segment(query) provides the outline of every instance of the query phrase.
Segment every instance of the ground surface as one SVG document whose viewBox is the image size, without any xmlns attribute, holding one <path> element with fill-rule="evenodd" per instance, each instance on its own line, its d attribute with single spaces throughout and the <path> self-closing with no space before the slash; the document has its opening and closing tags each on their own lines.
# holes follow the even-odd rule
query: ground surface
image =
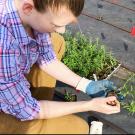
<svg viewBox="0 0 135 135">
<path fill-rule="evenodd" d="M 112 52 L 115 57 L 125 66 L 135 71 L 135 37 L 131 36 L 131 30 L 134 25 L 135 27 L 135 1 L 133 0 L 109 0 L 107 1 L 112 2 L 119 5 L 116 5 L 106 2 L 107 0 L 86 0 L 85 8 L 83 12 L 84 14 L 88 14 L 90 17 L 84 15 L 80 15 L 79 22 L 82 33 L 86 34 L 87 35 L 91 38 L 100 38 L 103 43 L 104 43 L 108 50 Z M 80 30 L 78 25 L 74 25 L 70 28 L 75 32 Z M 101 18 L 101 16 L 103 20 L 101 21 L 94 19 L 94 18 Z M 95 17 L 93 18 L 91 18 L 91 17 Z"/>
</svg>

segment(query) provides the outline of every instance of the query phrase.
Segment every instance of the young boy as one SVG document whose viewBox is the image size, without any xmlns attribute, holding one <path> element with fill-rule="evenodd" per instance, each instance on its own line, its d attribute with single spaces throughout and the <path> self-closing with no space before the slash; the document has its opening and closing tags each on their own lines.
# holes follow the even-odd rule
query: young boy
<svg viewBox="0 0 135 135">
<path fill-rule="evenodd" d="M 70 70 L 62 63 L 58 60 L 52 48 L 52 45 L 49 33 L 55 32 L 64 33 L 66 25 L 71 24 L 69 23 L 77 22 L 77 18 L 80 14 L 83 8 L 84 4 L 84 0 L 1 0 L 0 3 L 0 111 L 10 115 L 14 116 L 22 121 L 25 121 L 37 119 L 48 119 L 85 111 L 95 111 L 108 114 L 116 113 L 120 111 L 120 105 L 115 106 L 111 106 L 107 104 L 117 99 L 115 97 L 103 98 L 95 98 L 89 101 L 83 101 L 74 103 L 70 103 L 47 101 L 39 101 L 32 97 L 30 90 L 29 91 L 30 86 L 25 76 L 29 73 L 30 69 L 34 63 L 38 63 L 40 69 L 58 80 L 59 80 L 84 92 L 93 97 L 104 96 L 106 95 L 108 89 L 110 90 L 114 88 L 113 84 L 111 82 L 103 80 L 101 81 L 92 81 L 81 77 L 77 75 Z M 47 81 L 45 77 L 44 80 Z"/>
</svg>

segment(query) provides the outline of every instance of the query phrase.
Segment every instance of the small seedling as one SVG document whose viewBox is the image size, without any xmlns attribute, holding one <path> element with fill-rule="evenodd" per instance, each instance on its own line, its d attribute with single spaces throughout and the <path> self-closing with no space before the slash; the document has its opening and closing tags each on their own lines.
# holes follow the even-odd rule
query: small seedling
<svg viewBox="0 0 135 135">
<path fill-rule="evenodd" d="M 103 20 L 103 16 L 99 16 L 98 15 L 97 20 L 102 21 Z"/>
<path fill-rule="evenodd" d="M 69 102 L 73 102 L 77 101 L 77 95 L 72 93 L 70 93 L 65 90 L 65 92 L 64 97 L 65 101 Z"/>
<path fill-rule="evenodd" d="M 121 103 L 122 107 L 129 111 L 130 112 L 128 113 L 133 115 L 135 112 L 135 74 L 134 74 L 130 76 L 125 83 L 121 89 L 120 94 L 124 96 L 125 98 L 124 102 Z"/>
</svg>

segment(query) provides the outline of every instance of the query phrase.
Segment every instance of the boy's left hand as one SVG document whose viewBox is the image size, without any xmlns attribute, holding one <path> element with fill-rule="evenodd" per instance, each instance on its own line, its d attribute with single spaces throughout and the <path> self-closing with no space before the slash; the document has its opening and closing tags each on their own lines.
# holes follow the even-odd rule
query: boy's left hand
<svg viewBox="0 0 135 135">
<path fill-rule="evenodd" d="M 109 91 L 115 90 L 116 88 L 116 86 L 114 86 L 113 82 L 106 80 L 103 80 L 99 81 L 92 81 L 87 85 L 86 89 L 86 93 L 92 97 L 105 97 Z"/>
<path fill-rule="evenodd" d="M 118 87 L 114 86 L 113 82 L 106 80 L 95 81 L 89 80 L 85 78 L 82 78 L 78 84 L 76 88 L 78 90 L 83 91 L 83 92 L 88 94 L 90 96 L 94 98 L 95 97 L 105 97 L 109 91 L 116 90 L 117 88 Z"/>
</svg>

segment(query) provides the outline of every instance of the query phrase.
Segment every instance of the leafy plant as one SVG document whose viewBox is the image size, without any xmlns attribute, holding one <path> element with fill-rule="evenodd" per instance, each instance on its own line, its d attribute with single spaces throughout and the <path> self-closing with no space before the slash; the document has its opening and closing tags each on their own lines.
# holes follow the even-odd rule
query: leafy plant
<svg viewBox="0 0 135 135">
<path fill-rule="evenodd" d="M 77 101 L 77 95 L 72 93 L 70 93 L 65 90 L 64 98 L 66 100 L 64 101 L 71 102 Z"/>
<path fill-rule="evenodd" d="M 72 33 L 68 32 L 64 35 L 64 36 L 66 43 L 66 52 L 62 60 L 64 63 L 66 65 L 73 71 L 79 75 L 83 77 L 85 77 L 89 79 L 93 79 L 93 74 L 96 74 L 98 80 L 99 79 L 105 79 L 114 69 L 118 64 L 117 60 L 113 57 L 111 53 L 107 52 L 104 45 L 103 46 L 97 38 L 96 41 L 93 41 L 89 39 L 84 34 L 78 33 L 76 35 L 72 35 Z"/>
<path fill-rule="evenodd" d="M 135 74 L 131 75 L 127 81 L 126 81 L 121 90 L 121 94 L 125 97 L 125 99 L 122 104 L 123 108 L 127 109 L 129 112 L 129 113 L 133 115 L 135 112 Z"/>
</svg>

